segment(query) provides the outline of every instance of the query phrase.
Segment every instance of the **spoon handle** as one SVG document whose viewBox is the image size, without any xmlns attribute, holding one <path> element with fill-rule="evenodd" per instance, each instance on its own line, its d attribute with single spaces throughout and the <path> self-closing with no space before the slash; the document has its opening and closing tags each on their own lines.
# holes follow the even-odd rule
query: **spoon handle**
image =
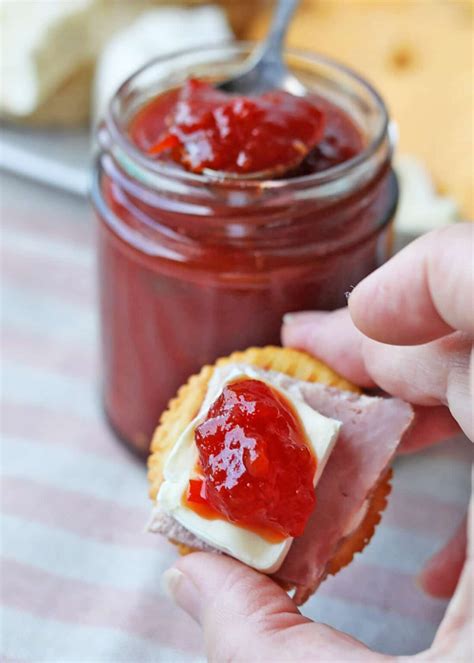
<svg viewBox="0 0 474 663">
<path fill-rule="evenodd" d="M 277 6 L 275 10 L 267 38 L 262 46 L 261 53 L 261 58 L 267 60 L 280 60 L 283 44 L 290 21 L 299 3 L 299 0 L 278 0 Z"/>
</svg>

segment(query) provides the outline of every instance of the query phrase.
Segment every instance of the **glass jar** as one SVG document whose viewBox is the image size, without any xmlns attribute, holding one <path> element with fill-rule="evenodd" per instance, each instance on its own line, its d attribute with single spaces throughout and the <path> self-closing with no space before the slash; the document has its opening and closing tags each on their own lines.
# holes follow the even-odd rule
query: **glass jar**
<svg viewBox="0 0 474 663">
<path fill-rule="evenodd" d="M 231 176 L 224 180 L 192 173 L 150 159 L 133 145 L 127 136 L 128 124 L 142 106 L 156 95 L 183 83 L 190 75 L 218 80 L 231 76 L 241 65 L 253 46 L 241 43 L 198 49 L 155 60 L 131 77 L 117 92 L 98 131 L 98 150 L 92 196 L 99 221 L 98 246 L 105 411 L 115 431 L 138 451 L 146 455 L 151 435 L 163 410 L 180 385 L 201 366 L 235 350 L 278 343 L 282 316 L 287 311 L 336 308 L 344 305 L 346 292 L 387 258 L 390 245 L 390 228 L 399 193 L 391 165 L 392 149 L 385 106 L 376 92 L 352 71 L 322 56 L 291 50 L 285 54 L 289 66 L 309 90 L 313 90 L 345 109 L 366 136 L 367 148 L 355 158 L 323 172 L 290 179 L 255 181 Z"/>
</svg>

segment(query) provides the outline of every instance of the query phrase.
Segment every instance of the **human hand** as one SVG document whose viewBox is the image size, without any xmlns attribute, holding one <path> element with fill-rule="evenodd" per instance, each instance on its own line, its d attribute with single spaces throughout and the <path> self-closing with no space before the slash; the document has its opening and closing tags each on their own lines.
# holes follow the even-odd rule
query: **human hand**
<svg viewBox="0 0 474 663">
<path fill-rule="evenodd" d="M 349 298 L 349 307 L 330 313 L 308 312 L 287 316 L 282 332 L 283 343 L 317 355 L 347 378 L 366 388 L 380 387 L 388 393 L 414 403 L 416 416 L 414 424 L 400 445 L 400 452 L 411 452 L 447 438 L 462 429 L 470 439 L 474 439 L 472 406 L 473 400 L 474 273 L 473 256 L 474 241 L 473 224 L 468 223 L 455 226 L 423 236 L 358 285 Z M 466 531 L 464 522 L 451 541 L 428 563 L 420 577 L 420 584 L 431 594 L 442 597 L 452 596 L 464 561 Z"/>
<path fill-rule="evenodd" d="M 471 441 L 474 437 L 472 407 L 473 381 L 472 362 L 474 326 L 474 224 L 466 223 L 428 234 L 415 241 L 359 284 L 349 297 L 348 307 L 334 312 L 305 312 L 286 316 L 282 332 L 283 343 L 315 354 L 348 379 L 364 387 L 377 387 L 416 405 L 417 421 L 401 447 L 401 451 L 411 451 L 445 438 L 462 428 Z"/>
<path fill-rule="evenodd" d="M 473 225 L 460 224 L 420 238 L 356 287 L 349 299 L 349 308 L 331 313 L 304 313 L 287 316 L 282 333 L 284 344 L 304 349 L 321 358 L 349 379 L 365 387 L 378 387 L 415 404 L 416 423 L 402 443 L 402 451 L 412 451 L 449 436 L 461 428 L 472 438 L 472 364 L 474 325 L 473 306 L 474 288 L 472 263 Z M 393 658 L 371 651 L 349 636 L 303 617 L 287 594 L 269 578 L 225 556 L 196 553 L 180 559 L 164 576 L 169 592 L 178 604 L 200 623 L 204 631 L 206 650 L 211 661 L 284 661 L 380 661 Z M 471 645 L 473 560 L 471 548 L 455 593 L 431 648 L 411 658 L 425 660 L 468 660 Z M 420 578 L 422 586 L 432 594 L 445 596 L 452 593 L 464 561 L 466 529 L 462 524 L 456 536 L 426 567 Z M 469 540 L 472 545 L 472 516 Z"/>
</svg>

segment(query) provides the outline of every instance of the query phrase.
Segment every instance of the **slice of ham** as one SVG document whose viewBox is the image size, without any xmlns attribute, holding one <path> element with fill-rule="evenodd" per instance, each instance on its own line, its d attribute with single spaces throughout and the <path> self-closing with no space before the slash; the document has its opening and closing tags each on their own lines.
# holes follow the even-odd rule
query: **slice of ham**
<svg viewBox="0 0 474 663">
<path fill-rule="evenodd" d="M 410 405 L 398 399 L 362 396 L 317 384 L 300 383 L 289 387 L 290 391 L 296 389 L 309 405 L 324 415 L 339 420 L 343 424 L 336 444 L 316 489 L 316 507 L 307 525 L 303 536 L 295 539 L 285 560 L 276 575 L 279 580 L 296 587 L 295 600 L 298 604 L 303 603 L 315 590 L 325 576 L 327 564 L 342 542 L 347 531 L 389 465 L 404 433 L 412 422 L 414 414 Z"/>
<path fill-rule="evenodd" d="M 286 558 L 274 577 L 282 583 L 295 587 L 295 600 L 297 604 L 303 603 L 316 589 L 325 576 L 328 564 L 346 535 L 389 464 L 404 433 L 411 424 L 414 414 L 410 405 L 398 399 L 365 396 L 343 391 L 317 383 L 311 383 L 295 380 L 283 374 L 260 370 L 262 377 L 271 377 L 273 383 L 303 398 L 307 404 L 325 416 L 337 419 L 343 423 L 337 442 L 316 488 L 316 507 L 306 527 L 304 534 L 294 540 Z M 149 529 L 164 534 L 174 541 L 201 550 L 212 550 L 212 548 L 190 533 L 172 518 L 155 507 Z"/>
</svg>

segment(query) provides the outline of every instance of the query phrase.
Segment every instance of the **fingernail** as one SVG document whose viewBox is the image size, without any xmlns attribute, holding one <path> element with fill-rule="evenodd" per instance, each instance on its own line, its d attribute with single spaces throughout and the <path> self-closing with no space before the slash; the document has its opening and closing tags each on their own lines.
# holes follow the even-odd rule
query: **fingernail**
<svg viewBox="0 0 474 663">
<path fill-rule="evenodd" d="M 327 317 L 330 312 L 322 311 L 303 311 L 301 312 L 294 312 L 286 313 L 283 317 L 283 323 L 286 325 L 298 325 L 308 323 L 316 323 L 320 319 Z"/>
<path fill-rule="evenodd" d="M 165 571 L 162 576 L 162 585 L 165 592 L 169 598 L 198 622 L 200 617 L 200 601 L 198 591 L 192 580 L 179 570 L 173 567 Z"/>
<path fill-rule="evenodd" d="M 178 591 L 178 587 L 180 583 L 185 576 L 182 572 L 175 568 L 170 568 L 163 573 L 162 578 L 162 582 L 163 588 L 168 597 L 174 600 L 176 595 Z"/>
<path fill-rule="evenodd" d="M 293 323 L 298 317 L 298 314 L 296 313 L 285 313 L 283 317 L 283 323 L 287 325 L 289 325 Z"/>
</svg>

